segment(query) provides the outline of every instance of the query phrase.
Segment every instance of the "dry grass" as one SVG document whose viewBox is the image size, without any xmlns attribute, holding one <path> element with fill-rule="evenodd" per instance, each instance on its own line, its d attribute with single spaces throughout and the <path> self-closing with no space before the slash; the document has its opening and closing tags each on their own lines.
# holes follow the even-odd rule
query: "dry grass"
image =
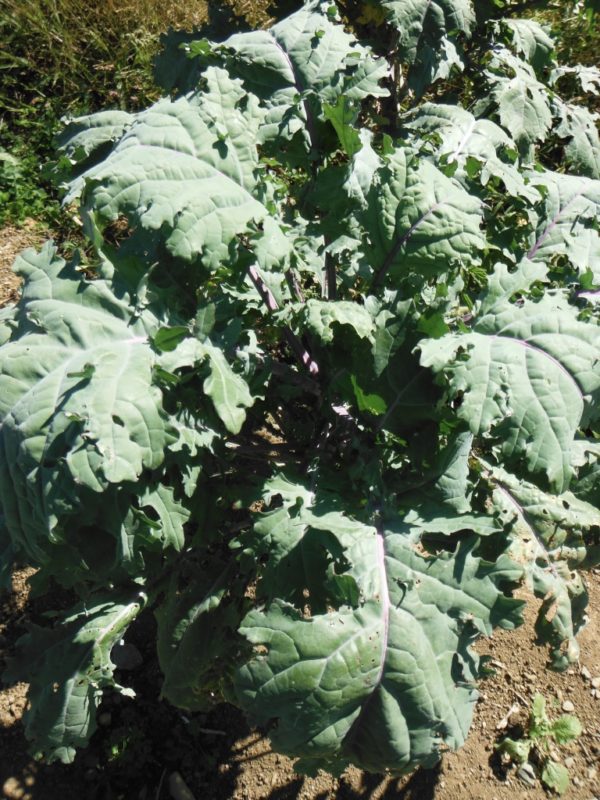
<svg viewBox="0 0 600 800">
<path fill-rule="evenodd" d="M 0 39 L 4 42 L 0 52 L 0 112 L 18 113 L 23 103 L 43 103 L 60 97 L 63 109 L 88 107 L 90 111 L 110 104 L 131 107 L 145 105 L 152 96 L 152 61 L 158 51 L 160 34 L 171 28 L 191 30 L 207 23 L 211 8 L 225 4 L 237 15 L 246 16 L 251 25 L 264 25 L 268 20 L 265 0 L 142 0 L 105 0 L 98 4 L 83 0 L 0 0 Z"/>
<path fill-rule="evenodd" d="M 0 159 L 0 221 L 19 225 L 32 215 L 53 227 L 59 216 L 54 189 L 41 174 L 42 166 L 54 158 L 54 135 L 64 127 L 60 117 L 90 113 L 109 107 L 134 111 L 148 106 L 161 95 L 153 79 L 153 62 L 161 47 L 161 35 L 171 29 L 195 30 L 217 17 L 226 27 L 238 16 L 244 16 L 251 26 L 265 25 L 269 20 L 265 10 L 268 0 L 108 0 L 96 3 L 85 0 L 0 0 L 0 152 L 7 151 L 17 160 L 18 172 Z"/>
<path fill-rule="evenodd" d="M 191 28 L 202 25 L 207 17 L 207 4 L 202 0 L 175 3 L 158 0 L 106 0 L 98 5 L 84 0 L 0 0 L 0 32 L 5 44 L 0 55 L 0 66 L 3 78 L 0 94 L 0 104 L 5 110 L 17 112 L 21 103 L 56 99 L 59 95 L 66 107 L 82 105 L 81 98 L 85 94 L 85 103 L 93 107 L 103 94 L 103 100 L 120 100 L 119 105 L 135 104 L 135 94 L 144 91 L 151 69 L 151 62 L 158 48 L 159 35 L 170 27 Z"/>
</svg>

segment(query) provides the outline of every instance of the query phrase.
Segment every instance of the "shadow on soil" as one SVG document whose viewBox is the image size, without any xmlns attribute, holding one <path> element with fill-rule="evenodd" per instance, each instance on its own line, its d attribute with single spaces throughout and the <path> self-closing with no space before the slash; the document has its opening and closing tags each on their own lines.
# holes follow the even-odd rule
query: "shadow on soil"
<svg viewBox="0 0 600 800">
<path fill-rule="evenodd" d="M 0 697 L 0 796 L 25 800 L 63 800 L 74 797 L 84 797 L 88 800 L 166 800 L 170 799 L 169 775 L 179 771 L 197 800 L 227 800 L 232 797 L 266 800 L 294 800 L 300 796 L 318 800 L 365 800 L 375 793 L 384 800 L 433 800 L 439 770 L 419 770 L 400 784 L 382 776 L 361 774 L 350 783 L 342 778 L 335 789 L 333 782 L 324 776 L 309 786 L 304 778 L 292 772 L 289 761 L 273 755 L 265 740 L 249 728 L 242 714 L 232 706 L 223 703 L 206 714 L 186 715 L 159 699 L 162 679 L 154 652 L 155 633 L 153 616 L 142 616 L 131 630 L 127 641 L 139 650 L 143 660 L 133 670 L 117 673 L 117 681 L 135 689 L 137 697 L 133 701 L 116 694 L 107 697 L 98 711 L 99 726 L 86 750 L 78 752 L 73 764 L 40 764 L 29 757 L 21 718 L 24 708 L 23 687 L 7 688 Z M 0 641 L 0 671 L 28 621 L 39 621 L 41 609 L 35 601 L 25 608 L 10 595 L 0 599 L 0 613 L 4 627 Z"/>
<path fill-rule="evenodd" d="M 131 700 L 116 694 L 108 695 L 97 713 L 99 724 L 87 750 L 78 752 L 73 765 L 36 763 L 30 756 L 21 718 L 25 709 L 24 685 L 6 688 L 0 695 L 0 784 L 2 797 L 24 800 L 63 800 L 74 797 L 84 797 L 88 800 L 167 800 L 170 796 L 168 777 L 175 771 L 181 774 L 197 800 L 226 800 L 235 796 L 268 800 L 291 800 L 308 794 L 305 779 L 292 772 L 290 762 L 272 754 L 266 740 L 249 728 L 242 714 L 233 706 L 221 704 L 206 714 L 184 714 L 159 699 L 162 680 L 155 653 L 156 630 L 153 614 L 145 613 L 131 627 L 127 639 L 140 656 L 133 669 L 117 671 L 117 681 L 136 690 L 136 700 Z M 0 596 L 0 673 L 10 657 L 16 641 L 30 622 L 41 623 L 49 609 L 68 606 L 73 598 L 58 590 L 37 600 L 30 600 L 27 582 L 31 571 L 21 570 L 13 576 L 13 593 Z M 432 800 L 438 775 L 436 770 L 415 772 L 400 789 L 395 781 L 382 787 L 383 776 L 363 775 L 351 785 L 342 778 L 335 791 L 329 778 L 319 779 L 311 791 L 311 800 L 324 800 L 335 795 L 340 800 L 359 800 L 371 797 L 375 789 L 380 797 L 398 800 Z"/>
</svg>

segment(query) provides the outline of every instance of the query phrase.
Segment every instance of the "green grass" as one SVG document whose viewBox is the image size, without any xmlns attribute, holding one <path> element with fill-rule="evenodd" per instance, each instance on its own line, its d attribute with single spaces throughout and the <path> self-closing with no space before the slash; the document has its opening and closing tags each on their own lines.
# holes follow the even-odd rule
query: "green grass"
<svg viewBox="0 0 600 800">
<path fill-rule="evenodd" d="M 566 3 L 559 9 L 540 12 L 541 19 L 551 25 L 559 36 L 559 46 L 557 55 L 560 62 L 570 64 L 580 63 L 591 66 L 598 66 L 598 49 L 600 45 L 600 17 L 589 19 L 582 11 L 577 12 Z"/>
<path fill-rule="evenodd" d="M 556 58 L 559 64 L 595 66 L 599 64 L 598 53 L 600 49 L 600 14 L 589 15 L 577 8 L 575 3 L 563 0 L 558 4 L 550 5 L 546 8 L 533 12 L 532 16 L 538 21 L 551 29 L 557 44 Z M 591 111 L 600 112 L 600 96 L 582 95 L 576 80 L 567 78 L 562 80 L 559 86 L 563 97 L 588 106 Z"/>
<path fill-rule="evenodd" d="M 55 190 L 43 173 L 43 165 L 53 158 L 55 136 L 63 125 L 62 118 L 109 108 L 135 110 L 149 105 L 159 94 L 153 79 L 153 61 L 160 48 L 160 35 L 170 28 L 191 30 L 203 26 L 220 3 L 201 0 L 106 0 L 97 5 L 86 0 L 0 0 L 0 111 L 0 224 L 18 225 L 33 217 L 53 229 L 58 239 L 73 235 L 73 230 L 61 211 Z M 266 24 L 265 0 L 228 0 L 232 14 L 245 15 L 253 25 Z"/>
<path fill-rule="evenodd" d="M 4 41 L 0 54 L 0 152 L 8 152 L 12 158 L 0 160 L 0 224 L 21 224 L 31 217 L 57 231 L 58 239 L 74 233 L 61 213 L 56 193 L 42 172 L 43 165 L 53 157 L 53 138 L 62 126 L 61 118 L 111 106 L 132 109 L 148 104 L 157 95 L 152 80 L 152 61 L 159 47 L 159 34 L 170 26 L 201 24 L 206 18 L 206 3 L 171 4 L 150 0 L 108 0 L 98 5 L 78 0 L 0 0 L 0 40 Z"/>
</svg>

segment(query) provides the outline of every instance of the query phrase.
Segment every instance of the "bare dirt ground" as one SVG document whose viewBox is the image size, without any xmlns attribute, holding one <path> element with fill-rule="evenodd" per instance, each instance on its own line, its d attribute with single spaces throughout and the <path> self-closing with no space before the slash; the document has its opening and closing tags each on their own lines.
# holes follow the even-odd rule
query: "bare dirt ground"
<svg viewBox="0 0 600 800">
<path fill-rule="evenodd" d="M 15 301 L 18 295 L 19 279 L 13 272 L 11 268 L 16 255 L 27 247 L 40 244 L 44 238 L 35 222 L 31 220 L 21 227 L 6 226 L 0 229 L 0 305 Z"/>
<path fill-rule="evenodd" d="M 26 685 L 7 686 L 0 694 L 0 791 L 6 800 L 68 800 L 85 797 L 94 800 L 256 800 L 513 800 L 541 800 L 549 796 L 540 785 L 526 786 L 513 769 L 502 767 L 493 746 L 502 734 L 496 727 L 516 703 L 510 725 L 525 724 L 533 695 L 540 691 L 547 699 L 550 716 L 558 716 L 564 707 L 579 718 L 585 731 L 578 741 L 559 749 L 556 755 L 568 766 L 572 781 L 566 796 L 572 800 L 600 800 L 600 691 L 593 687 L 600 675 L 600 569 L 588 574 L 590 622 L 580 636 L 581 663 L 563 674 L 547 670 L 547 650 L 536 645 L 533 624 L 538 602 L 530 598 L 525 624 L 515 632 L 496 631 L 491 639 L 481 639 L 476 648 L 483 655 L 489 655 L 495 674 L 482 681 L 472 729 L 466 745 L 456 753 L 446 754 L 435 770 L 419 770 L 401 780 L 349 770 L 338 780 L 323 774 L 313 779 L 295 774 L 291 760 L 272 753 L 267 737 L 251 729 L 234 707 L 222 704 L 209 713 L 186 716 L 159 700 L 161 678 L 154 655 L 152 616 L 143 617 L 132 633 L 132 641 L 144 657 L 141 665 L 117 677 L 123 684 L 135 686 L 137 701 L 109 695 L 100 710 L 100 725 L 87 751 L 79 753 L 73 765 L 39 765 L 28 754 L 21 720 L 26 707 Z M 14 573 L 12 591 L 0 597 L 0 673 L 27 621 L 39 621 L 49 605 L 29 598 L 28 579 L 32 571 L 19 570 Z M 0 305 L 18 297 L 18 281 L 8 269 L 16 251 L 41 240 L 35 230 L 9 229 L 0 230 Z"/>
</svg>

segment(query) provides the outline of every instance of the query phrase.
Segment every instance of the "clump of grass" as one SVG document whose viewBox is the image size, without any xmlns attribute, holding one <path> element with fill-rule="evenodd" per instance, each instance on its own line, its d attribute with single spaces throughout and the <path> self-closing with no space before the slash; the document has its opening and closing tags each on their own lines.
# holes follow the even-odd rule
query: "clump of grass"
<svg viewBox="0 0 600 800">
<path fill-rule="evenodd" d="M 0 40 L 4 41 L 0 54 L 0 149 L 12 157 L 0 159 L 0 223 L 20 224 L 33 217 L 54 228 L 61 218 L 55 191 L 42 175 L 42 166 L 53 157 L 53 138 L 60 129 L 62 116 L 91 112 L 103 106 L 133 109 L 148 104 L 157 95 L 152 79 L 152 63 L 159 46 L 159 33 L 170 26 L 199 26 L 206 18 L 206 3 L 202 0 L 192 3 L 165 3 L 158 0 L 109 0 L 97 5 L 81 0 L 0 0 Z"/>
<path fill-rule="evenodd" d="M 560 64 L 579 64 L 596 67 L 598 63 L 598 51 L 600 47 L 600 13 L 585 12 L 581 3 L 573 0 L 562 0 L 558 3 L 551 3 L 530 13 L 536 20 L 550 28 L 554 34 L 557 47 L 556 57 Z M 571 77 L 562 78 L 559 86 L 563 97 L 576 100 L 579 104 L 584 104 L 593 112 L 600 112 L 600 95 L 582 93 L 578 81 Z"/>
<path fill-rule="evenodd" d="M 560 32 L 558 57 L 561 62 L 569 64 L 579 63 L 591 66 L 597 66 L 598 60 L 598 48 L 600 44 L 600 14 L 589 15 L 584 13 L 578 3 L 568 2 L 547 9 L 540 13 L 540 17 L 551 25 L 555 30 Z"/>
<path fill-rule="evenodd" d="M 160 35 L 170 28 L 192 30 L 204 26 L 216 6 L 224 6 L 221 0 L 109 0 L 96 4 L 83 0 L 0 0 L 0 110 L 0 152 L 11 156 L 0 158 L 0 223 L 20 224 L 33 216 L 54 229 L 61 219 L 57 198 L 52 186 L 42 177 L 42 166 L 53 158 L 55 134 L 62 128 L 62 117 L 94 112 L 102 108 L 138 109 L 149 105 L 159 94 L 153 79 L 153 62 L 160 48 Z M 268 19 L 265 0 L 224 0 L 230 14 L 247 16 L 249 25 L 265 25 Z"/>
<path fill-rule="evenodd" d="M 152 93 L 151 64 L 158 47 L 159 34 L 170 27 L 195 27 L 204 23 L 207 17 L 207 5 L 205 1 L 168 3 L 157 0 L 106 0 L 98 5 L 78 0 L 0 0 L 0 35 L 4 44 L 0 59 L 3 78 L 0 94 L 0 111 L 20 114 L 24 103 L 59 103 L 64 111 L 85 106 L 91 110 L 101 102 L 113 101 L 115 105 L 130 108 L 148 102 L 148 93 Z"/>
<path fill-rule="evenodd" d="M 218 7 L 228 7 L 234 15 L 245 17 L 251 27 L 265 25 L 269 19 L 266 0 L 170 0 L 105 0 L 100 4 L 91 4 L 86 0 L 0 0 L 0 35 L 3 45 L 0 55 L 0 114 L 22 114 L 24 103 L 36 105 L 58 103 L 63 112 L 89 110 L 112 105 L 131 110 L 145 105 L 157 94 L 152 79 L 152 64 L 160 46 L 160 34 L 171 28 L 189 30 L 201 28 Z"/>
</svg>

